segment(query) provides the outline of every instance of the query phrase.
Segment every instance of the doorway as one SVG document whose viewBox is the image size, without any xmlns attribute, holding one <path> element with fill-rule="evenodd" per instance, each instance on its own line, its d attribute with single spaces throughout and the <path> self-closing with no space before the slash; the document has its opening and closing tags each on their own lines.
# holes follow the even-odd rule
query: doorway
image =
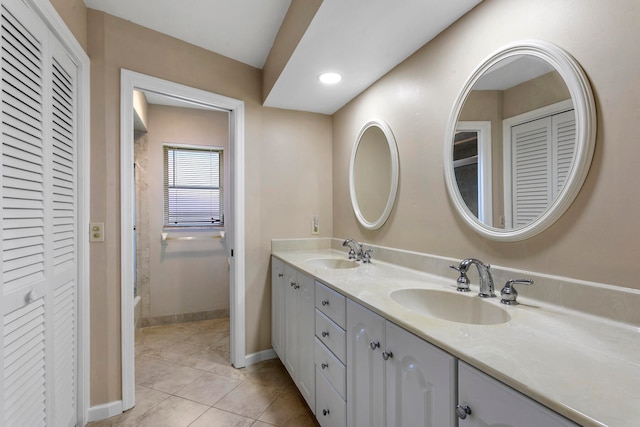
<svg viewBox="0 0 640 427">
<path fill-rule="evenodd" d="M 230 316 L 230 359 L 235 368 L 245 367 L 244 262 L 244 164 L 244 102 L 212 93 L 126 70 L 121 71 L 121 188 L 121 295 L 122 325 L 122 411 L 132 408 L 135 402 L 134 339 L 134 317 L 135 237 L 133 212 L 135 208 L 134 179 L 134 151 L 133 96 L 134 90 L 157 94 L 193 105 L 227 112 L 229 117 L 229 162 L 231 166 L 230 182 L 228 186 L 230 193 L 230 217 L 229 226 L 225 227 L 230 266 L 229 276 L 230 296 L 229 312 Z"/>
</svg>

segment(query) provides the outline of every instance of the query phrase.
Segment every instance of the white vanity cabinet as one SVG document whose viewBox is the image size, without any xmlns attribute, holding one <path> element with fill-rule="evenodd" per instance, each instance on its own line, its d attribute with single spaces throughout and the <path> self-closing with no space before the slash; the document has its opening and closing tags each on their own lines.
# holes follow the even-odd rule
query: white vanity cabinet
<svg viewBox="0 0 640 427">
<path fill-rule="evenodd" d="M 418 426 L 456 426 L 455 405 L 456 358 L 401 328 L 353 301 L 347 299 L 347 425 L 351 427 Z"/>
<path fill-rule="evenodd" d="M 276 334 L 272 338 L 273 347 L 311 409 L 315 414 L 315 380 L 314 347 L 314 278 L 309 276 L 274 258 L 272 262 L 272 334 Z"/>
<path fill-rule="evenodd" d="M 578 427 L 578 425 L 498 381 L 463 362 L 458 362 L 458 404 L 461 408 L 459 410 L 464 418 L 459 420 L 459 427 L 481 427 L 490 426 L 513 427 Z M 470 413 L 466 415 L 464 409 L 467 408 Z"/>
</svg>

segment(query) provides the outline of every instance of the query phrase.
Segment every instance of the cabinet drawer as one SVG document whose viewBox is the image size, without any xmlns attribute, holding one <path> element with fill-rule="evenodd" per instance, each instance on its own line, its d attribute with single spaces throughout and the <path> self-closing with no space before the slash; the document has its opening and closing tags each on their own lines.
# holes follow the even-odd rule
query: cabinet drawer
<svg viewBox="0 0 640 427">
<path fill-rule="evenodd" d="M 346 330 L 346 298 L 342 295 L 319 282 L 315 281 L 315 301 L 316 307 L 342 328 Z"/>
<path fill-rule="evenodd" d="M 317 366 L 316 368 L 316 417 L 322 427 L 346 427 L 346 403 L 331 385 Z"/>
<path fill-rule="evenodd" d="M 316 308 L 315 325 L 315 334 L 322 342 L 341 362 L 345 363 L 346 359 L 346 340 L 345 331 L 318 310 Z"/>
<path fill-rule="evenodd" d="M 320 340 L 316 336 L 315 341 L 315 362 L 316 366 L 319 370 L 327 379 L 344 400 L 346 397 L 346 369 L 344 364 L 330 351 L 324 346 Z"/>
</svg>

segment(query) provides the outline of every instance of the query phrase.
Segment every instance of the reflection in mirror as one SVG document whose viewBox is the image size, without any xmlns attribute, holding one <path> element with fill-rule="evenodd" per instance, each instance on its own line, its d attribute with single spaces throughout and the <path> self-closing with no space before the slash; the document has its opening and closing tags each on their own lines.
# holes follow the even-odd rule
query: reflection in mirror
<svg viewBox="0 0 640 427">
<path fill-rule="evenodd" d="M 475 84 L 464 103 L 454 139 L 454 165 L 458 187 L 467 207 L 483 223 L 490 226 L 510 229 L 525 226 L 537 219 L 550 205 L 558 194 L 571 163 L 575 144 L 575 119 L 573 115 L 573 106 L 568 89 L 559 73 L 545 60 L 531 55 L 517 55 L 500 61 L 485 72 Z M 480 167 L 478 160 L 477 131 L 463 125 L 468 121 L 484 121 L 496 130 L 489 144 L 495 154 Z M 498 186 L 487 193 L 478 187 L 482 184 L 482 171 Z M 492 206 L 492 193 L 504 201 Z M 488 207 L 484 213 L 477 210 L 480 204 Z M 470 149 L 475 151 L 472 158 L 468 153 Z M 467 163 L 474 158 L 476 163 Z M 464 159 L 467 165 L 463 167 Z"/>
<path fill-rule="evenodd" d="M 479 232 L 497 240 L 518 240 L 535 234 L 550 225 L 568 206 L 578 192 L 589 166 L 593 152 L 595 132 L 593 99 L 585 77 L 573 59 L 555 46 L 540 42 L 522 42 L 508 47 L 492 56 L 479 67 L 464 87 L 454 108 L 451 120 L 445 155 L 445 173 L 450 193 L 462 215 Z"/>
<path fill-rule="evenodd" d="M 386 123 L 379 121 L 369 121 L 361 130 L 352 153 L 350 173 L 350 188 L 352 205 L 357 218 L 361 225 L 368 229 L 379 229 L 387 219 L 393 206 L 397 189 L 398 175 L 398 156 L 394 136 Z"/>
</svg>

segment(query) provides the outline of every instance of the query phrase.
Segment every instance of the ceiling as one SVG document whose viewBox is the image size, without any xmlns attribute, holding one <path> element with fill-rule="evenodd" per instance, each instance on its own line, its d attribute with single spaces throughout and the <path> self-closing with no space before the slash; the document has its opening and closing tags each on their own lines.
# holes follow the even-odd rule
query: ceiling
<svg viewBox="0 0 640 427">
<path fill-rule="evenodd" d="M 324 0 L 312 20 L 267 96 L 264 105 L 272 107 L 332 114 L 483 0 Z M 87 7 L 99 10 L 171 36 L 258 68 L 263 68 L 291 2 L 290 0 L 132 0 L 84 0 Z M 317 79 L 318 75 L 328 70 L 342 74 L 343 80 L 336 85 L 324 86 Z"/>
</svg>

